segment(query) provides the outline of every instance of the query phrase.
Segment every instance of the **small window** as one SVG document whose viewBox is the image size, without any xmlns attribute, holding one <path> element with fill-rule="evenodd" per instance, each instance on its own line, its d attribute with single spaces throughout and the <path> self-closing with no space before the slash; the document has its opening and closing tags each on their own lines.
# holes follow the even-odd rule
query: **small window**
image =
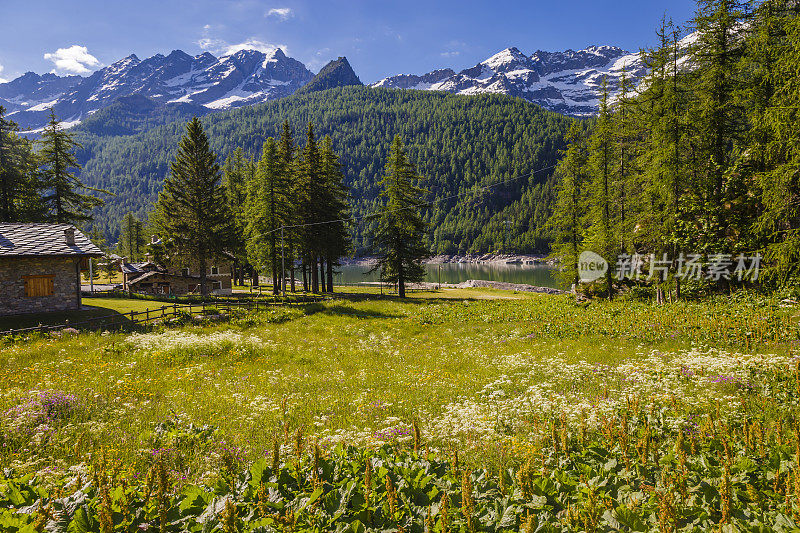
<svg viewBox="0 0 800 533">
<path fill-rule="evenodd" d="M 219 267 L 215 266 L 212 266 L 211 269 L 211 275 L 219 275 Z"/>
<path fill-rule="evenodd" d="M 189 268 L 183 268 L 181 272 L 182 274 L 182 276 L 187 277 L 189 276 Z"/>
<path fill-rule="evenodd" d="M 52 296 L 54 293 L 54 275 L 32 275 L 30 276 L 23 276 L 25 283 L 25 293 L 26 297 L 39 297 Z"/>
</svg>

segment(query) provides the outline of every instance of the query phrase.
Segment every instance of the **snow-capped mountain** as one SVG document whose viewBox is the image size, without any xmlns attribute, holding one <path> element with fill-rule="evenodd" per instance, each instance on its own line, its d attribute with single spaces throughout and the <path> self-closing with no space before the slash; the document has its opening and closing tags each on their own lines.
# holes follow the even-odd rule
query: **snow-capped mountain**
<svg viewBox="0 0 800 533">
<path fill-rule="evenodd" d="M 551 110 L 573 116 L 589 116 L 596 113 L 599 102 L 599 90 L 603 77 L 607 77 L 610 90 L 615 91 L 624 70 L 627 76 L 634 84 L 644 76 L 646 70 L 638 54 L 633 54 L 613 46 L 591 46 L 583 50 L 558 52 L 535 51 L 530 57 L 513 47 L 505 49 L 473 67 L 456 73 L 449 69 L 437 70 L 422 76 L 403 75 L 390 77 L 375 83 L 371 87 L 390 87 L 411 89 L 447 91 L 458 94 L 500 93 L 522 98 Z"/>
<path fill-rule="evenodd" d="M 39 75 L 32 72 L 28 72 L 10 82 L 0 84 L 0 103 L 9 113 L 38 107 L 47 108 L 52 105 L 66 92 L 83 80 L 82 76 L 59 76 L 52 74 Z"/>
<path fill-rule="evenodd" d="M 285 55 L 281 49 L 268 54 L 255 50 L 243 50 L 218 58 L 207 52 L 193 57 L 179 50 L 174 51 L 166 56 L 160 54 L 141 60 L 134 54 L 78 80 L 59 94 L 35 99 L 23 94 L 16 97 L 16 106 L 9 115 L 24 130 L 34 130 L 45 125 L 51 106 L 59 118 L 67 124 L 77 123 L 121 97 L 135 94 L 145 96 L 161 104 L 182 103 L 201 105 L 210 110 L 218 110 L 254 104 L 290 95 L 315 77 L 302 63 Z M 19 83 L 19 79 L 0 85 L 0 99 L 10 85 Z"/>
</svg>

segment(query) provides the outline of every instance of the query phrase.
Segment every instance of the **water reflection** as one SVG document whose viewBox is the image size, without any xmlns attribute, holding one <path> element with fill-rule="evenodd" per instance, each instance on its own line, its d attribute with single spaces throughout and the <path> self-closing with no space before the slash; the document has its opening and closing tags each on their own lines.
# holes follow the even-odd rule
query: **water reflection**
<svg viewBox="0 0 800 533">
<path fill-rule="evenodd" d="M 534 285 L 543 287 L 562 288 L 556 276 L 556 270 L 546 265 L 534 265 L 491 263 L 448 263 L 444 264 L 426 264 L 426 282 L 457 284 L 471 279 L 485 280 Z M 360 265 L 346 265 L 338 268 L 342 272 L 336 275 L 334 283 L 339 284 L 353 284 L 379 280 L 378 272 L 367 273 L 371 267 Z"/>
</svg>

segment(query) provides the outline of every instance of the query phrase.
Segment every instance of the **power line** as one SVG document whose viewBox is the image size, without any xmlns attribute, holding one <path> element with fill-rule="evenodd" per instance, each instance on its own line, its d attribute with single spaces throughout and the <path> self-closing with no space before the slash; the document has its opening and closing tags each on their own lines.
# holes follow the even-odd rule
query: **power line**
<svg viewBox="0 0 800 533">
<path fill-rule="evenodd" d="M 437 198 L 431 201 L 407 207 L 391 210 L 386 212 L 390 213 L 423 207 L 429 207 L 439 202 L 463 196 L 472 193 L 489 190 L 495 187 L 513 182 L 520 179 L 532 176 L 545 171 L 553 169 L 558 165 L 556 164 L 527 173 L 519 175 L 488 185 L 472 189 L 451 195 Z M 367 214 L 346 218 L 309 223 L 290 225 L 285 225 L 270 231 L 256 235 L 259 237 L 271 234 L 285 229 L 307 227 L 329 224 L 344 222 L 353 222 L 376 216 L 382 213 L 377 211 Z"/>
</svg>

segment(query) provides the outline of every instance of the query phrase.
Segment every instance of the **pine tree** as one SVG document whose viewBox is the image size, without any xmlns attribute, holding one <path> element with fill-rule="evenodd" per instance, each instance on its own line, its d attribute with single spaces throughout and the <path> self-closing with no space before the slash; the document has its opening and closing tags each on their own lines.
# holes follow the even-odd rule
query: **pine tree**
<svg viewBox="0 0 800 533">
<path fill-rule="evenodd" d="M 252 269 L 248 260 L 245 238 L 245 227 L 247 223 L 247 218 L 245 214 L 245 203 L 247 192 L 247 184 L 253 178 L 255 171 L 253 162 L 246 156 L 241 148 L 237 147 L 227 159 L 223 168 L 223 180 L 229 212 L 231 213 L 233 223 L 230 239 L 226 246 L 228 252 L 235 256 L 235 274 L 238 274 L 238 280 L 240 284 L 244 284 L 244 271 Z"/>
<path fill-rule="evenodd" d="M 699 243 L 705 252 L 722 252 L 729 248 L 727 236 L 741 228 L 732 228 L 728 210 L 732 202 L 739 201 L 731 193 L 738 189 L 734 187 L 729 191 L 726 185 L 733 162 L 733 146 L 744 137 L 745 124 L 743 109 L 735 97 L 741 86 L 740 71 L 737 67 L 744 51 L 745 40 L 740 32 L 747 15 L 747 4 L 734 0 L 699 0 L 699 9 L 694 21 L 697 39 L 690 51 L 695 75 L 693 81 L 694 104 L 692 129 L 694 133 L 693 144 L 698 154 L 694 169 L 699 179 L 695 186 L 704 194 L 703 205 L 706 233 L 700 237 Z"/>
<path fill-rule="evenodd" d="M 39 142 L 43 181 L 43 185 L 50 193 L 43 198 L 50 214 L 48 218 L 54 222 L 65 223 L 91 220 L 91 210 L 105 203 L 97 197 L 77 192 L 82 189 L 105 192 L 85 186 L 72 171 L 81 169 L 73 152 L 80 146 L 70 132 L 62 128 L 51 108 L 50 121 L 46 127 Z"/>
<path fill-rule="evenodd" d="M 0 105 L 0 222 L 33 222 L 43 220 L 45 213 L 41 197 L 42 187 L 37 170 L 38 164 L 30 141 L 17 136 L 18 125 L 5 117 L 5 108 Z"/>
<path fill-rule="evenodd" d="M 146 242 L 143 223 L 139 220 L 130 212 L 125 215 L 120 226 L 120 236 L 119 245 L 120 255 L 127 258 L 133 262 L 142 259 L 144 249 Z"/>
<path fill-rule="evenodd" d="M 583 222 L 586 208 L 585 188 L 588 177 L 588 155 L 587 134 L 583 123 L 575 121 L 567 134 L 568 146 L 556 170 L 556 174 L 559 180 L 556 190 L 556 203 L 550 223 L 554 231 L 553 254 L 561 258 L 564 276 L 576 287 L 579 283 L 578 263 L 585 230 Z"/>
<path fill-rule="evenodd" d="M 320 291 L 319 265 L 324 253 L 324 233 L 321 229 L 320 224 L 326 221 L 323 201 L 325 192 L 325 181 L 319 147 L 315 136 L 313 124 L 308 123 L 306 144 L 301 152 L 297 166 L 298 178 L 298 193 L 295 198 L 297 205 L 297 214 L 298 222 L 302 225 L 299 232 L 302 248 L 304 276 L 304 289 L 315 293 Z"/>
<path fill-rule="evenodd" d="M 269 137 L 264 144 L 261 158 L 258 163 L 254 177 L 248 184 L 248 188 L 245 211 L 247 222 L 245 230 L 248 256 L 251 263 L 268 269 L 271 273 L 273 281 L 273 293 L 277 295 L 281 289 L 284 277 L 281 258 L 280 229 L 284 226 L 287 209 L 287 199 L 281 181 L 282 177 L 280 172 L 281 162 L 275 140 Z"/>
<path fill-rule="evenodd" d="M 420 213 L 425 207 L 424 197 L 427 191 L 417 185 L 422 179 L 410 162 L 400 137 L 396 136 L 391 146 L 389 157 L 385 169 L 385 175 L 380 183 L 382 188 L 381 197 L 385 200 L 379 217 L 378 230 L 374 238 L 374 244 L 378 262 L 373 270 L 381 270 L 381 280 L 397 283 L 399 296 L 405 297 L 406 283 L 424 280 L 425 271 L 422 261 L 430 255 L 423 239 L 427 228 Z"/>
<path fill-rule="evenodd" d="M 324 253 L 326 268 L 326 283 L 328 292 L 333 292 L 333 278 L 334 268 L 339 265 L 339 258 L 351 252 L 351 244 L 349 230 L 346 219 L 350 217 L 347 188 L 344 184 L 344 176 L 339 158 L 333 149 L 333 144 L 330 136 L 326 136 L 323 140 L 321 148 L 321 157 L 322 171 L 325 178 L 324 195 L 324 205 L 325 215 L 330 222 L 324 225 Z"/>
<path fill-rule="evenodd" d="M 200 275 L 201 294 L 207 294 L 207 264 L 222 252 L 231 232 L 231 220 L 224 188 L 221 183 L 221 172 L 199 120 L 196 116 L 186 125 L 186 133 L 180 142 L 176 158 L 171 167 L 171 175 L 164 181 L 164 189 L 159 195 L 157 207 L 163 238 L 170 242 L 174 250 L 184 262 L 192 262 L 197 265 Z"/>
<path fill-rule="evenodd" d="M 618 218 L 615 212 L 615 200 L 616 194 L 614 190 L 615 177 L 616 145 L 614 135 L 614 125 L 609 104 L 609 93 L 607 80 L 605 77 L 602 82 L 599 115 L 590 140 L 591 153 L 589 159 L 590 177 L 590 188 L 593 201 L 587 214 L 589 223 L 585 243 L 608 262 L 609 267 L 606 273 L 606 281 L 609 299 L 613 299 L 614 291 L 612 275 L 617 256 L 619 252 Z"/>
<path fill-rule="evenodd" d="M 298 249 L 300 244 L 298 222 L 298 215 L 300 191 L 300 186 L 297 176 L 296 148 L 291 127 L 287 119 L 282 125 L 278 146 L 279 164 L 279 183 L 283 189 L 281 193 L 286 201 L 286 210 L 282 221 L 284 226 L 290 226 L 283 230 L 283 238 L 284 256 L 289 272 L 291 293 L 296 291 L 295 264 Z"/>
<path fill-rule="evenodd" d="M 764 208 L 757 226 L 766 241 L 764 257 L 766 263 L 765 276 L 773 283 L 784 284 L 800 278 L 800 170 L 800 114 L 797 109 L 800 98 L 800 79 L 797 75 L 797 66 L 800 62 L 800 10 L 794 2 L 775 0 L 764 3 L 758 11 L 753 29 L 753 43 L 747 69 L 753 74 L 749 97 L 756 103 L 751 113 L 753 126 L 752 149 L 747 153 L 761 159 L 754 162 L 759 188 L 762 192 Z"/>
</svg>

